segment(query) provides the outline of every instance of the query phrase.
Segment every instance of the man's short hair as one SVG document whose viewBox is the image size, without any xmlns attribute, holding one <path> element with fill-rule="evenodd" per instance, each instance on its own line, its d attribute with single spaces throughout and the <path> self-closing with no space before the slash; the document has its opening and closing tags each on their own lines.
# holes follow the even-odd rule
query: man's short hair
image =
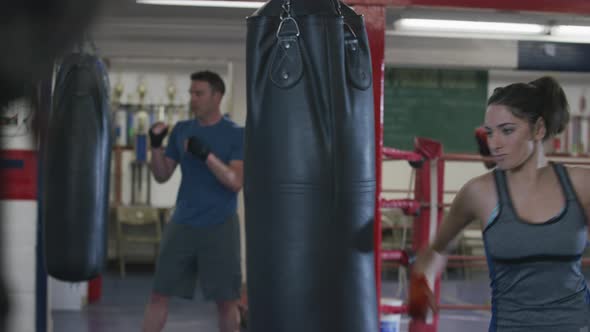
<svg viewBox="0 0 590 332">
<path fill-rule="evenodd" d="M 200 71 L 191 74 L 191 80 L 193 81 L 197 80 L 200 81 L 204 81 L 208 82 L 212 90 L 221 93 L 221 95 L 225 95 L 225 85 L 222 78 L 216 73 L 211 71 Z"/>
</svg>

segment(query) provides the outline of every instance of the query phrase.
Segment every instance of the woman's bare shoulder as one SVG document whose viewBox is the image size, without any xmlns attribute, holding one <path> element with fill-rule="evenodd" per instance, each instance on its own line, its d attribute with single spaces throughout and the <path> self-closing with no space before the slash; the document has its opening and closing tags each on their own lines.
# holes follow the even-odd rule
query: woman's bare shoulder
<svg viewBox="0 0 590 332">
<path fill-rule="evenodd" d="M 495 191 L 495 184 L 494 175 L 493 171 L 475 177 L 468 181 L 463 187 L 465 191 L 471 195 L 481 195 L 479 194 L 489 195 L 490 193 Z"/>
<path fill-rule="evenodd" d="M 495 186 L 494 175 L 492 171 L 484 174 L 474 177 L 465 184 L 458 195 L 459 199 L 457 203 L 469 210 L 471 214 L 477 217 L 480 217 L 480 215 L 488 213 L 497 203 L 497 198 Z"/>
</svg>

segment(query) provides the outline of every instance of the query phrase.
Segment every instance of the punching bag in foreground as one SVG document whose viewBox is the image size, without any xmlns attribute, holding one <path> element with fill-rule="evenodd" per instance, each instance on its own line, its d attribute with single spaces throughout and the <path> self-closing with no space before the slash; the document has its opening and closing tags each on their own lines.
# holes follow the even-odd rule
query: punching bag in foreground
<svg viewBox="0 0 590 332">
<path fill-rule="evenodd" d="M 373 227 L 375 200 L 375 156 L 372 78 L 369 47 L 363 19 L 347 6 L 331 0 L 271 0 L 248 20 L 247 51 L 247 84 L 248 110 L 246 127 L 245 188 L 249 312 L 249 328 L 256 332 L 378 332 L 378 316 L 374 270 Z"/>
<path fill-rule="evenodd" d="M 97 276 L 102 270 L 106 259 L 111 145 L 111 124 L 109 106 L 107 73 L 102 63 L 96 56 L 82 53 L 73 53 L 64 58 L 57 75 L 52 107 L 47 126 L 47 134 L 42 161 L 43 180 L 42 185 L 43 198 L 42 217 L 44 222 L 46 262 L 48 274 L 60 280 L 71 281 L 89 280 Z"/>
</svg>

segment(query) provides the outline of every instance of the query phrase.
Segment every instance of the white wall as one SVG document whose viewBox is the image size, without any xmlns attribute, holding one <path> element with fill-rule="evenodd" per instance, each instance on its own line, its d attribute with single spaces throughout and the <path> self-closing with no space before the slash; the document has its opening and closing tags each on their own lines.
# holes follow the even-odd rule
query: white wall
<svg viewBox="0 0 590 332">
<path fill-rule="evenodd" d="M 510 69 L 517 67 L 517 42 L 508 40 L 486 40 L 441 38 L 398 36 L 387 36 L 386 41 L 385 62 L 392 65 L 441 68 L 450 67 L 493 69 L 498 68 Z"/>
<path fill-rule="evenodd" d="M 33 200 L 0 200 L 0 225 L 2 229 L 0 233 L 2 246 L 0 253 L 3 266 L 0 270 L 4 272 L 7 284 L 8 294 L 11 301 L 11 308 L 8 318 L 8 332 L 35 332 L 36 294 L 36 282 L 37 216 L 37 202 Z M 32 137 L 30 129 L 30 119 L 23 122 L 31 110 L 29 105 L 20 103 L 5 109 L 8 115 L 18 114 L 18 128 L 9 126 L 0 126 L 0 144 L 3 150 L 35 150 L 36 146 Z"/>
<path fill-rule="evenodd" d="M 33 201 L 11 201 L 0 201 L 0 220 L 2 220 L 2 255 L 3 265 L 2 270 L 6 279 L 9 297 L 11 301 L 11 309 L 8 321 L 8 332 L 35 332 L 36 276 L 36 261 L 37 203 Z"/>
</svg>

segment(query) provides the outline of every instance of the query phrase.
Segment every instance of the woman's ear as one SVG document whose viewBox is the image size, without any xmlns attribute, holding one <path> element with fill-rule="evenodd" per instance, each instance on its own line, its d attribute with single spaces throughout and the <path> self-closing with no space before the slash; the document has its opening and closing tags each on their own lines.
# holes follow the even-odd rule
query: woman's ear
<svg viewBox="0 0 590 332">
<path fill-rule="evenodd" d="M 545 120 L 541 117 L 539 117 L 536 122 L 533 129 L 533 134 L 534 140 L 539 141 L 543 141 L 547 133 L 547 130 Z"/>
</svg>

